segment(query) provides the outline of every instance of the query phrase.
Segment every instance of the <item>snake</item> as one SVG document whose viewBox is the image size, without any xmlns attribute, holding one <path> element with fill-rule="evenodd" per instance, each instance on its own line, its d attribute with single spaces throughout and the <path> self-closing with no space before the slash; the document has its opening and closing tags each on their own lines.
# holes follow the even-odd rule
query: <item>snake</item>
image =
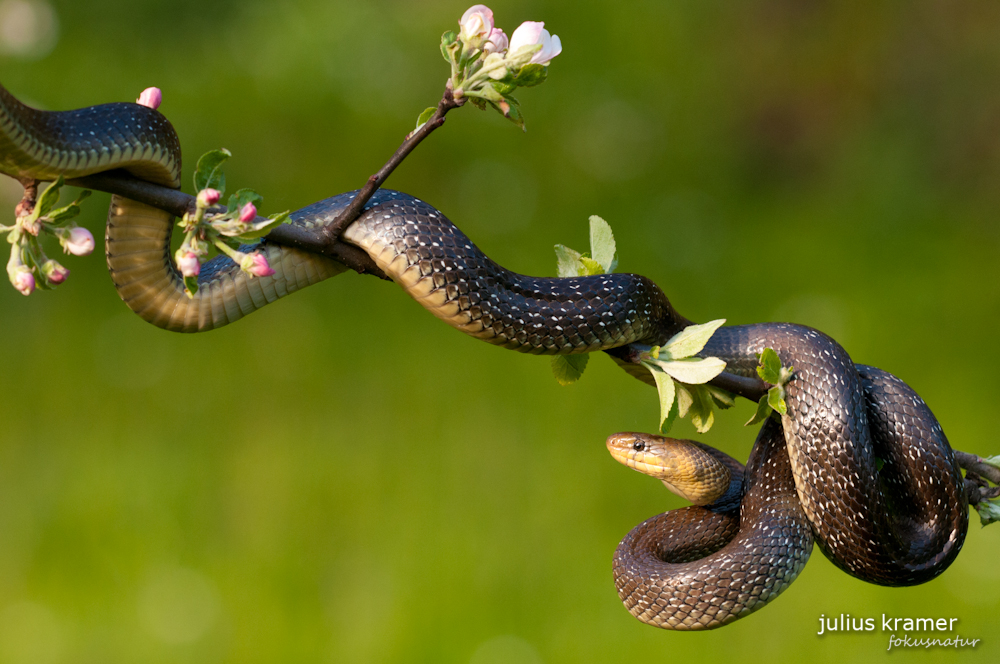
<svg viewBox="0 0 1000 664">
<path fill-rule="evenodd" d="M 770 347 L 795 374 L 785 387 L 787 412 L 764 423 L 745 466 L 711 447 L 690 443 L 685 454 L 720 464 L 729 480 L 705 494 L 698 488 L 717 468 L 691 480 L 673 477 L 666 483 L 676 489 L 684 484 L 700 504 L 654 516 L 630 531 L 615 552 L 613 570 L 620 598 L 630 613 L 649 625 L 676 630 L 713 629 L 743 617 L 774 600 L 799 574 L 815 543 L 834 564 L 856 578 L 887 586 L 913 585 L 933 579 L 948 567 L 962 548 L 968 525 L 968 504 L 960 468 L 939 423 L 922 399 L 900 379 L 877 368 L 856 364 L 835 340 L 816 330 L 787 322 L 721 326 L 699 355 L 722 358 L 731 374 L 754 377 L 760 352 Z M 431 313 L 458 330 L 492 344 L 531 354 L 564 355 L 615 349 L 632 344 L 661 345 L 689 325 L 654 282 L 639 274 L 619 273 L 544 279 L 514 273 L 491 260 L 437 208 L 408 194 L 380 188 L 341 238 L 365 251 L 385 273 Z M 275 274 L 252 278 L 224 255 L 203 265 L 195 295 L 189 296 L 171 255 L 172 214 L 116 194 L 111 200 L 105 235 L 105 253 L 112 282 L 126 305 L 147 322 L 177 332 L 201 332 L 227 325 L 282 297 L 347 270 L 331 258 L 263 240 L 246 249 L 264 254 Z M 72 179 L 116 168 L 164 187 L 180 188 L 181 154 L 177 132 L 159 111 L 134 103 L 112 103 L 64 112 L 31 109 L 0 85 L 0 172 L 22 180 Z M 293 212 L 288 223 L 308 229 L 324 228 L 354 197 L 346 192 Z M 651 383 L 647 370 L 613 356 L 631 374 Z"/>
</svg>

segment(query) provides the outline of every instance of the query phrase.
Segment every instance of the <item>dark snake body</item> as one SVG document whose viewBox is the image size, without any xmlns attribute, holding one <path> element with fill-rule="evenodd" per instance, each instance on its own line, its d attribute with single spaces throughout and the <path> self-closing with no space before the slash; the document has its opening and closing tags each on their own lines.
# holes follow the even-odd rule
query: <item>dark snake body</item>
<svg viewBox="0 0 1000 664">
<path fill-rule="evenodd" d="M 760 350 L 771 346 L 797 373 L 787 387 L 788 415 L 763 427 L 742 482 L 737 479 L 724 503 L 668 513 L 641 524 L 626 537 L 615 556 L 616 582 L 625 605 L 640 619 L 664 628 L 694 629 L 718 627 L 764 605 L 793 580 L 809 555 L 813 534 L 829 558 L 853 576 L 884 585 L 907 585 L 926 581 L 943 571 L 959 552 L 967 527 L 967 506 L 960 473 L 944 434 L 925 404 L 901 381 L 876 369 L 856 366 L 836 342 L 809 328 L 783 323 L 720 328 L 702 353 L 726 360 L 728 371 L 752 376 Z M 566 279 L 533 278 L 513 273 L 493 262 L 435 208 L 406 194 L 380 190 L 342 237 L 368 252 L 378 265 L 425 307 L 457 329 L 494 344 L 533 354 L 568 354 L 608 349 L 632 343 L 660 344 L 688 324 L 654 283 L 639 275 L 614 274 Z M 345 268 L 328 258 L 265 242 L 258 245 L 277 274 L 252 280 L 225 256 L 203 266 L 196 297 L 188 299 L 170 253 L 171 214 L 115 195 L 106 232 L 106 254 L 113 281 L 124 301 L 144 319 L 167 329 L 192 333 L 225 325 L 289 293 L 342 272 Z M 160 113 L 134 104 L 113 104 L 60 113 L 41 112 L 24 106 L 0 86 L 0 171 L 15 177 L 51 179 L 60 173 L 69 179 L 117 167 L 164 186 L 180 186 L 180 149 L 174 130 Z M 310 229 L 329 223 L 352 197 L 344 194 L 296 211 L 290 222 Z"/>
</svg>

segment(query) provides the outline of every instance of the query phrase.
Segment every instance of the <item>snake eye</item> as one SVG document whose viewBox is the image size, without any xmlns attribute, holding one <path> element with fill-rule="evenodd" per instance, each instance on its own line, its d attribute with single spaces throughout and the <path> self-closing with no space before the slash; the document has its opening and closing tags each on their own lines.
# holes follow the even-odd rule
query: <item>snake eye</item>
<svg viewBox="0 0 1000 664">
<path fill-rule="evenodd" d="M 645 446 L 645 443 L 641 441 L 638 441 L 634 443 L 633 448 L 635 451 L 640 451 L 644 450 Z"/>
</svg>

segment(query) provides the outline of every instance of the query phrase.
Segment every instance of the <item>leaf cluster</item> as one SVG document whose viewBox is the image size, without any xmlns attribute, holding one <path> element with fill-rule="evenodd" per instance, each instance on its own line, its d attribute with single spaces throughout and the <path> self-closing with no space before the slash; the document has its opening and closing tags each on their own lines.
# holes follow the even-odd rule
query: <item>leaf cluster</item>
<svg viewBox="0 0 1000 664">
<path fill-rule="evenodd" d="M 790 366 L 786 368 L 782 366 L 780 358 L 772 348 L 765 348 L 758 356 L 759 363 L 756 371 L 761 379 L 772 386 L 764 396 L 759 400 L 756 412 L 746 424 L 748 426 L 762 422 L 774 413 L 781 415 L 787 414 L 787 407 L 785 401 L 785 386 L 794 374 L 794 368 Z"/>
<path fill-rule="evenodd" d="M 667 433 L 677 418 L 689 417 L 698 432 L 705 433 L 714 425 L 714 407 L 726 409 L 734 405 L 733 395 L 707 383 L 724 371 L 727 363 L 716 357 L 697 357 L 717 329 L 726 322 L 723 318 L 705 324 L 689 326 L 675 335 L 662 346 L 651 348 L 641 354 L 640 363 L 651 372 L 657 387 L 660 404 L 660 433 Z"/>
<path fill-rule="evenodd" d="M 593 215 L 589 218 L 590 226 L 590 254 L 583 254 L 560 244 L 555 245 L 558 275 L 563 278 L 601 274 L 613 272 L 618 263 L 615 240 L 609 224 L 599 216 Z M 557 355 L 552 358 L 551 365 L 554 376 L 561 385 L 568 385 L 580 379 L 590 358 L 588 353 L 569 355 Z"/>
</svg>

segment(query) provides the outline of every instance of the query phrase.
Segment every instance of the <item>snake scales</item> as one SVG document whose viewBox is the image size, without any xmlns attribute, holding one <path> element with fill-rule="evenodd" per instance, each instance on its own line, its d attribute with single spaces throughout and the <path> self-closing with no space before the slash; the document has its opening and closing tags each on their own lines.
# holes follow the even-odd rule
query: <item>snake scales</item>
<svg viewBox="0 0 1000 664">
<path fill-rule="evenodd" d="M 615 555 L 616 586 L 627 608 L 644 622 L 671 629 L 704 629 L 723 625 L 767 604 L 796 577 L 811 552 L 813 537 L 833 563 L 860 579 L 885 585 L 915 585 L 939 575 L 959 553 L 967 528 L 967 503 L 961 473 L 942 430 L 924 402 L 902 381 L 878 369 L 856 365 L 836 342 L 816 330 L 789 324 L 760 324 L 719 328 L 702 353 L 724 359 L 730 372 L 752 377 L 760 350 L 768 346 L 797 371 L 787 387 L 787 414 L 763 426 L 746 469 L 720 452 L 712 451 L 733 473 L 726 495 L 708 505 L 675 510 L 649 519 L 626 536 Z M 629 273 L 563 279 L 535 278 L 512 273 L 489 259 L 437 209 L 404 193 L 378 191 L 342 238 L 368 252 L 382 270 L 436 316 L 467 334 L 517 351 L 540 354 L 567 354 L 609 349 L 632 343 L 660 344 L 688 324 L 651 280 Z M 285 295 L 345 270 L 332 259 L 263 241 L 259 246 L 276 274 L 252 279 L 227 257 L 216 257 L 202 268 L 197 295 L 188 299 L 170 254 L 171 214 L 115 195 L 112 199 L 106 233 L 107 263 L 116 288 L 127 305 L 148 322 L 173 331 L 198 332 L 228 324 Z M 66 112 L 41 112 L 23 105 L 0 85 L 0 172 L 19 178 L 74 178 L 118 167 L 160 185 L 179 188 L 181 168 L 179 141 L 170 123 L 157 111 L 134 104 L 110 104 Z M 313 228 L 330 222 L 352 197 L 344 193 L 297 211 L 289 223 Z"/>
</svg>

